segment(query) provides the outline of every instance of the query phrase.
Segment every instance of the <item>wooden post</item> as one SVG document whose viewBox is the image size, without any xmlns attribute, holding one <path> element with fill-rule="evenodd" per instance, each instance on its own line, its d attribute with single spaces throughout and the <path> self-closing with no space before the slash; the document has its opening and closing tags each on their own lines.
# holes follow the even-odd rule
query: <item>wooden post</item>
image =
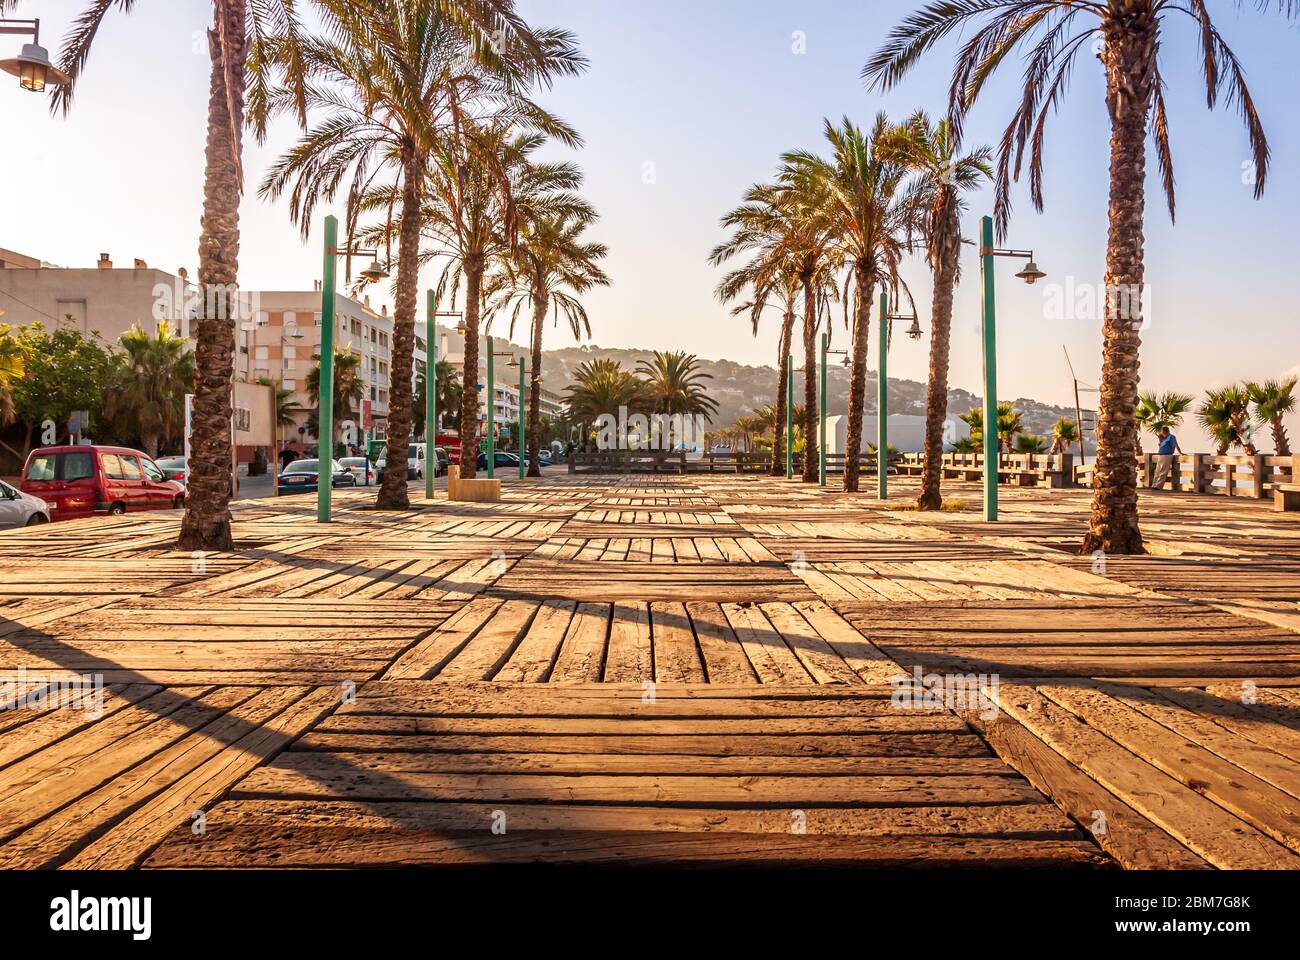
<svg viewBox="0 0 1300 960">
<path fill-rule="evenodd" d="M 1264 499 L 1266 495 L 1265 484 L 1265 456 L 1257 453 L 1253 458 L 1253 462 L 1252 466 L 1254 477 L 1254 497 L 1257 499 Z"/>
<path fill-rule="evenodd" d="M 1147 488 L 1151 487 L 1153 476 L 1153 455 L 1150 453 L 1143 454 L 1144 464 L 1144 484 Z"/>
<path fill-rule="evenodd" d="M 1191 492 L 1195 494 L 1201 494 L 1204 483 L 1204 462 L 1205 454 L 1196 453 L 1192 455 L 1192 487 Z"/>
</svg>

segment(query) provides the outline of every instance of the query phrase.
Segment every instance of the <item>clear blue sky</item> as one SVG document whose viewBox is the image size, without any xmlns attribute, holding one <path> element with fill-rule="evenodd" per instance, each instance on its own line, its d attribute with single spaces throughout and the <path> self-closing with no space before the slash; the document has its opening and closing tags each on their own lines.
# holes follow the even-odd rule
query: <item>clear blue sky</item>
<svg viewBox="0 0 1300 960">
<path fill-rule="evenodd" d="M 900 118 L 919 106 L 941 112 L 952 47 L 938 48 L 900 89 L 883 98 L 866 90 L 857 74 L 886 32 L 918 0 L 658 0 L 654 3 L 607 3 L 594 0 L 519 0 L 529 21 L 572 28 L 593 63 L 590 71 L 544 95 L 544 102 L 579 128 L 587 143 L 575 156 L 588 174 L 588 192 L 604 217 L 596 233 L 610 245 L 613 287 L 588 298 L 598 345 L 675 348 L 757 364 L 774 361 L 775 327 L 751 337 L 747 320 L 735 320 L 712 297 L 718 274 L 705 259 L 723 235 L 717 219 L 753 181 L 769 178 L 783 149 L 820 148 L 822 119 L 846 113 L 865 126 L 881 108 Z M 1143 387 L 1193 392 L 1233 379 L 1272 376 L 1300 367 L 1295 225 L 1300 218 L 1300 122 L 1295 111 L 1298 27 L 1224 0 L 1211 0 L 1220 28 L 1243 61 L 1273 146 L 1274 172 L 1265 199 L 1256 203 L 1242 177 L 1248 146 L 1235 113 L 1206 111 L 1190 24 L 1176 22 L 1165 36 L 1162 66 L 1168 85 L 1180 198 L 1178 224 L 1170 225 L 1152 168 L 1148 206 L 1147 265 L 1153 308 L 1143 350 Z M 138 256 L 167 269 L 196 266 L 207 70 L 205 0 L 141 3 L 129 18 L 114 14 L 104 28 L 71 117 L 50 119 L 42 99 L 0 84 L 6 145 L 0 152 L 0 245 L 68 266 L 87 266 L 104 250 L 121 263 Z M 1108 135 L 1099 64 L 1085 56 L 1048 137 L 1047 212 L 1037 215 L 1020 188 L 1008 242 L 1033 249 L 1052 283 L 1097 284 L 1104 270 Z M 1027 288 L 1011 277 L 1018 266 L 1003 260 L 999 291 L 1002 396 L 1071 400 L 1061 345 L 1068 346 L 1082 381 L 1096 383 L 1100 365 L 1100 326 L 1091 319 L 1045 319 L 1043 287 Z M 282 207 L 265 204 L 251 192 L 245 203 L 241 282 L 248 288 L 308 287 L 320 270 L 319 233 L 304 246 Z M 956 309 L 951 383 L 979 392 L 977 262 L 969 250 Z M 996 141 L 1008 117 L 1019 71 L 1013 64 L 984 97 L 967 132 L 970 143 Z M 28 0 L 16 15 L 43 17 L 46 45 L 54 49 L 85 0 Z M 924 380 L 929 339 L 896 341 L 890 374 Z M 252 184 L 294 135 L 284 127 L 246 157 Z M 929 281 L 920 264 L 907 273 L 928 327 Z M 977 194 L 965 221 L 970 231 L 992 200 Z M 806 53 L 793 52 L 796 30 L 805 38 Z"/>
</svg>

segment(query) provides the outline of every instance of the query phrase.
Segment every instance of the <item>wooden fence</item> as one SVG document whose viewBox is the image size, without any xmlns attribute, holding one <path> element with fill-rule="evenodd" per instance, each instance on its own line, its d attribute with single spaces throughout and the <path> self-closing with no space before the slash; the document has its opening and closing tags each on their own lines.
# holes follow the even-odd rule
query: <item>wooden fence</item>
<svg viewBox="0 0 1300 960">
<path fill-rule="evenodd" d="M 1041 483 L 1051 487 L 1067 487 L 1073 485 L 1076 472 L 1071 454 L 1004 454 L 998 456 L 999 483 L 1034 486 Z M 951 452 L 943 455 L 943 478 L 974 481 L 982 479 L 984 467 L 984 455 L 980 452 Z M 923 472 L 924 454 L 917 452 L 902 454 L 897 470 L 904 475 L 920 476 Z"/>
<path fill-rule="evenodd" d="M 1271 495 L 1276 484 L 1296 483 L 1296 456 L 1256 455 L 1238 455 L 1186 454 L 1172 457 L 1170 477 L 1165 489 L 1179 492 L 1264 499 Z M 1139 481 L 1143 486 L 1149 486 L 1155 471 L 1157 455 L 1145 453 L 1137 458 Z M 1075 477 L 1077 485 L 1092 486 L 1095 474 L 1095 463 L 1075 467 Z"/>
</svg>

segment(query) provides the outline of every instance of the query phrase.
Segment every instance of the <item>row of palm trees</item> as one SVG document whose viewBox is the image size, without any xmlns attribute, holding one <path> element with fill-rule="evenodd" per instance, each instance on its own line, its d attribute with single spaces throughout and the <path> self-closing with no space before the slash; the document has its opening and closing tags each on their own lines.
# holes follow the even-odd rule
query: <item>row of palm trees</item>
<svg viewBox="0 0 1300 960">
<path fill-rule="evenodd" d="M 620 417 L 620 413 L 698 416 L 709 422 L 717 412 L 718 404 L 707 392 L 712 375 L 702 371 L 697 356 L 683 352 L 655 352 L 651 358 L 641 360 L 635 370 L 625 369 L 619 361 L 609 358 L 599 358 L 581 363 L 573 372 L 573 381 L 565 391 L 566 416 L 571 423 L 591 425 L 602 416 Z"/>
<path fill-rule="evenodd" d="M 1195 22 L 1208 106 L 1224 97 L 1242 116 L 1252 152 L 1256 198 L 1263 194 L 1269 166 L 1269 146 L 1239 60 L 1226 43 L 1203 0 L 933 0 L 898 24 L 863 69 L 863 77 L 875 90 L 892 90 L 945 37 L 966 33 L 958 46 L 945 117 L 934 124 L 922 113 L 897 126 L 880 116 L 868 135 L 848 121 L 826 125 L 829 159 L 798 150 L 784 155 L 774 182 L 755 185 L 722 223 L 735 232 L 710 257 L 718 265 L 744 253 L 750 260 L 724 277 L 717 290 L 721 300 L 738 302 L 732 312 L 750 317 L 756 333 L 762 311 L 770 306 L 782 312 L 777 415 L 784 417 L 786 371 L 796 312 L 802 306 L 804 369 L 813 370 L 817 326 L 828 321 L 829 302 L 842 300 L 852 355 L 848 437 L 860 437 L 872 293 L 881 286 L 898 300 L 900 263 L 906 251 L 922 246 L 933 277 L 932 330 L 924 473 L 918 508 L 938 510 L 952 299 L 960 268 L 962 193 L 990 177 L 995 187 L 994 215 L 999 234 L 1005 234 L 1011 211 L 1011 186 L 1027 168 L 1032 203 L 1040 213 L 1044 206 L 1043 151 L 1047 119 L 1059 106 L 1080 51 L 1095 51 L 1104 71 L 1111 136 L 1109 227 L 1105 283 L 1108 292 L 1105 321 L 1094 499 L 1083 552 L 1140 553 L 1144 550 L 1137 509 L 1139 318 L 1124 292 L 1143 288 L 1146 142 L 1151 137 L 1171 218 L 1175 210 L 1174 172 L 1159 56 L 1167 20 L 1184 14 Z M 962 130 L 987 81 L 1019 52 L 1025 61 L 1021 92 L 997 149 L 962 149 Z M 805 377 L 805 436 L 812 438 L 816 406 L 811 377 Z M 1257 5 L 1293 19 L 1300 11 L 1296 0 L 1259 0 Z M 844 490 L 857 490 L 858 472 L 845 471 Z M 773 473 L 781 459 L 779 431 L 773 446 Z M 811 456 L 805 458 L 804 481 L 815 480 Z"/>
<path fill-rule="evenodd" d="M 580 236 L 596 214 L 578 195 L 581 177 L 572 165 L 536 163 L 530 156 L 547 138 L 572 146 L 581 143 L 576 131 L 533 101 L 532 91 L 585 69 L 585 60 L 567 30 L 531 27 L 518 16 L 513 0 L 318 0 L 212 0 L 213 22 L 208 34 L 211 63 L 198 279 L 204 299 L 195 327 L 192 447 L 187 505 L 178 545 L 186 549 L 233 549 L 227 491 L 239 249 L 239 202 L 246 183 L 243 155 L 244 127 L 263 139 L 273 118 L 287 114 L 304 131 L 300 140 L 268 173 L 259 191 L 267 198 L 287 195 L 292 219 L 308 234 L 318 205 L 346 197 L 346 237 L 381 242 L 396 275 L 388 441 L 403 448 L 411 439 L 414 336 L 420 266 L 439 257 L 448 263 L 437 292 L 453 302 L 463 293 L 466 348 L 462 383 L 478 381 L 478 338 L 492 317 L 492 297 L 524 299 L 532 306 L 534 375 L 530 416 L 531 466 L 536 471 L 541 327 L 549 309 L 570 319 L 575 333 L 586 328 L 585 312 L 568 296 L 608 281 L 596 265 L 605 250 Z M 113 8 L 130 11 L 133 5 L 94 0 L 74 24 L 61 51 L 60 66 L 73 80 L 54 96 L 54 109 L 68 111 L 102 22 Z M 461 404 L 460 434 L 465 450 L 478 447 L 478 395 L 467 389 Z M 403 476 L 391 471 L 378 493 L 377 506 L 394 510 L 409 506 Z M 471 455 L 461 467 L 471 477 L 476 463 Z M 320 25 L 316 33 L 304 26 L 308 16 Z M 1 14 L 17 0 L 0 0 Z"/>
<path fill-rule="evenodd" d="M 1255 441 L 1255 427 L 1269 427 L 1276 455 L 1292 456 L 1284 419 L 1297 408 L 1296 377 L 1231 384 L 1209 390 L 1195 412 L 1198 422 L 1216 444 L 1216 453 L 1221 456 L 1238 446 L 1248 455 L 1254 456 L 1259 451 Z M 1196 400 L 1193 396 L 1176 392 L 1167 392 L 1162 394 L 1146 393 L 1139 396 L 1136 417 L 1139 426 L 1157 435 L 1165 428 L 1172 430 L 1181 424 Z"/>
</svg>

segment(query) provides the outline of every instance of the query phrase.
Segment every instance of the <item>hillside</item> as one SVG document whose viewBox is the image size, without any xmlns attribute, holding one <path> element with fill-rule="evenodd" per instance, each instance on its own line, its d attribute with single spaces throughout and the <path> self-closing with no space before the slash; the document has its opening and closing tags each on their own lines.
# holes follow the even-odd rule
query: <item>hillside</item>
<svg viewBox="0 0 1300 960">
<path fill-rule="evenodd" d="M 776 403 L 776 372 L 772 366 L 751 366 L 724 360 L 701 359 L 701 370 L 712 377 L 711 394 L 720 406 L 712 426 L 725 426 L 763 406 Z M 600 358 L 612 359 L 633 370 L 641 360 L 652 358 L 653 350 L 581 346 L 543 351 L 543 374 L 547 389 L 562 394 L 572 380 L 572 371 L 583 362 Z M 1012 404 L 1024 413 L 1024 421 L 1029 432 L 1048 437 L 1058 417 L 1075 418 L 1075 410 L 1018 397 Z M 891 414 L 924 415 L 927 389 L 926 384 L 912 380 L 889 378 L 889 401 Z M 837 363 L 829 367 L 829 407 L 842 410 L 847 404 L 850 371 Z M 954 417 L 983 402 L 980 397 L 962 389 L 949 389 L 948 413 Z M 866 411 L 874 414 L 876 404 L 877 378 L 873 370 L 868 371 Z M 796 375 L 796 402 L 802 398 L 802 380 Z"/>
</svg>

